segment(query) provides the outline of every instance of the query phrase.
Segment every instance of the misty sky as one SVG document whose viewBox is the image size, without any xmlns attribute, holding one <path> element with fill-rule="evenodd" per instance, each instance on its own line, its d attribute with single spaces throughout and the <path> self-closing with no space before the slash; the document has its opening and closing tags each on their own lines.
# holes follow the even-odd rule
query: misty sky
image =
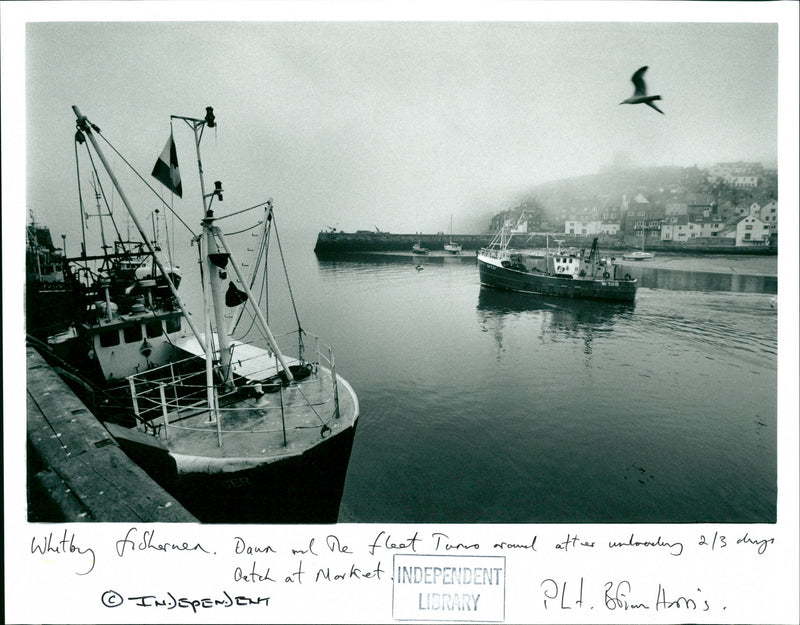
<svg viewBox="0 0 800 625">
<path fill-rule="evenodd" d="M 203 157 L 207 180 L 222 179 L 226 192 L 224 210 L 232 211 L 272 197 L 285 225 L 317 231 L 331 225 L 347 231 L 378 228 L 394 232 L 447 231 L 452 214 L 455 233 L 485 229 L 490 214 L 509 206 L 536 183 L 596 172 L 610 164 L 615 152 L 626 152 L 634 165 L 688 165 L 730 160 L 778 161 L 778 26 L 773 23 L 582 23 L 519 21 L 261 22 L 116 22 L 28 23 L 25 40 L 27 206 L 55 232 L 76 233 L 77 194 L 71 105 L 75 104 L 147 178 L 170 132 L 169 114 L 202 117 L 206 106 L 214 106 L 219 127 L 204 136 Z M 185 124 L 173 123 L 184 185 L 184 197 L 175 210 L 196 225 L 200 203 L 191 132 Z M 633 92 L 631 74 L 645 64 L 649 92 L 662 95 L 663 116 L 644 106 L 618 105 Z M 145 195 L 144 214 L 157 205 Z"/>
</svg>

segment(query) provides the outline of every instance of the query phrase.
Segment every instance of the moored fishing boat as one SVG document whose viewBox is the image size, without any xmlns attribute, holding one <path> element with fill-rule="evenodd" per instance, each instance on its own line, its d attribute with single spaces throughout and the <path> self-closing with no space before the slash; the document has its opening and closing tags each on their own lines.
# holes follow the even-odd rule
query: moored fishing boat
<svg viewBox="0 0 800 625">
<path fill-rule="evenodd" d="M 642 241 L 640 250 L 630 252 L 623 254 L 623 260 L 636 261 L 652 260 L 655 258 L 655 254 L 650 252 L 645 252 L 645 234 L 646 230 L 642 228 Z"/>
<path fill-rule="evenodd" d="M 624 260 L 640 261 L 647 260 L 652 260 L 655 258 L 655 254 L 647 252 L 641 251 L 635 251 L 633 252 L 626 253 L 622 256 Z"/>
<path fill-rule="evenodd" d="M 25 293 L 26 331 L 41 338 L 46 337 L 48 333 L 62 329 L 69 314 L 71 306 L 71 294 L 64 281 L 63 262 L 64 254 L 63 250 L 54 246 L 50 230 L 47 226 L 36 222 L 31 214 L 30 222 L 26 225 L 26 278 Z"/>
<path fill-rule="evenodd" d="M 569 252 L 562 250 L 560 244 L 557 251 L 552 252 L 548 249 L 543 252 L 517 250 L 509 247 L 513 235 L 504 226 L 487 247 L 481 249 L 477 256 L 481 285 L 518 292 L 557 296 L 561 297 L 634 301 L 637 288 L 637 280 L 620 268 L 613 258 L 605 258 L 600 255 L 595 237 L 590 251 Z"/>
<path fill-rule="evenodd" d="M 147 236 L 97 142 L 100 130 L 73 106 L 77 121 L 76 141 L 92 146 L 141 237 L 141 247 L 111 254 L 104 243 L 103 254 L 66 259 L 68 282 L 76 287 L 75 314 L 69 329 L 49 337 L 46 344 L 31 339 L 108 428 L 121 447 L 202 522 L 315 523 L 336 521 L 359 412 L 358 398 L 348 382 L 337 375 L 332 349 L 302 328 L 292 299 L 297 329 L 275 337 L 255 293 L 258 266 L 246 277 L 229 241 L 217 223 L 226 216 L 215 216 L 211 203 L 223 201 L 220 181 L 206 194 L 199 147 L 204 129 L 217 126 L 211 108 L 203 119 L 173 116 L 193 129 L 203 204 L 202 231 L 191 239 L 200 248 L 204 331 L 200 330 L 178 291 L 181 273 L 167 262 Z M 153 175 L 177 195 L 182 195 L 172 134 Z M 263 278 L 271 232 L 279 242 L 271 199 L 247 210 L 263 207 L 259 261 Z M 250 330 L 237 333 L 241 319 L 250 323 Z M 260 336 L 247 339 L 254 328 Z"/>
<path fill-rule="evenodd" d="M 460 244 L 453 242 L 452 237 L 452 217 L 451 215 L 450 228 L 450 235 L 449 242 L 444 244 L 444 248 L 445 252 L 455 255 L 460 254 L 462 250 L 462 246 Z"/>
<path fill-rule="evenodd" d="M 412 254 L 425 255 L 429 254 L 429 249 L 422 246 L 421 241 L 412 245 Z"/>
</svg>

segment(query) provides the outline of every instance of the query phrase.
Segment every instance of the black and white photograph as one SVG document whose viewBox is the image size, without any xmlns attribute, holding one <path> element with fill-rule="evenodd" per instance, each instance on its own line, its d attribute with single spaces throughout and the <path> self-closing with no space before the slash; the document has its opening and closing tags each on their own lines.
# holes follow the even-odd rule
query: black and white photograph
<svg viewBox="0 0 800 625">
<path fill-rule="evenodd" d="M 21 78 L 3 86 L 4 430 L 6 434 L 6 519 L 21 527 L 23 555 L 37 564 L 71 559 L 70 589 L 85 575 L 94 622 L 165 622 L 158 591 L 91 581 L 104 562 L 90 536 L 113 536 L 114 575 L 136 556 L 140 567 L 203 571 L 215 540 L 239 563 L 208 591 L 210 604 L 174 603 L 214 622 L 311 622 L 310 606 L 287 614 L 281 591 L 301 605 L 331 592 L 336 573 L 311 558 L 350 556 L 347 591 L 324 622 L 644 622 L 671 608 L 660 622 L 740 622 L 763 613 L 768 622 L 790 622 L 797 605 L 742 606 L 738 591 L 712 599 L 700 582 L 670 598 L 664 589 L 636 595 L 629 580 L 599 589 L 590 613 L 591 577 L 567 585 L 547 576 L 530 582 L 536 608 L 525 611 L 514 572 L 521 555 L 609 558 L 624 550 L 678 578 L 699 567 L 697 553 L 719 552 L 709 570 L 758 559 L 751 572 L 797 562 L 797 26 L 786 3 L 691 3 L 686 18 L 666 20 L 665 3 L 567 3 L 501 3 L 475 12 L 374 8 L 343 18 L 340 3 L 312 3 L 320 15 L 279 11 L 278 3 L 144 3 L 44 3 L 56 13 L 36 16 L 35 3 L 1 3 L 7 27 L 12 4 L 28 8 L 13 32 Z M 260 607 L 215 613 L 212 598 L 224 587 Z M 278 547 L 279 534 L 313 537 L 300 549 Z M 369 594 L 361 615 L 344 596 Z M 304 559 L 291 571 L 269 556 Z M 446 560 L 427 568 L 422 556 Z"/>
</svg>

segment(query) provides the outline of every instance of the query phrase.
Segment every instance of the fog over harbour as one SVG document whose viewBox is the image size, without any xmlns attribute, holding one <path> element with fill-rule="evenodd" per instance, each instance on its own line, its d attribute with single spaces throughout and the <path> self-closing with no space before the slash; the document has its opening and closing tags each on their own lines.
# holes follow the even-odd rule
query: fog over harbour
<svg viewBox="0 0 800 625">
<path fill-rule="evenodd" d="M 202 116 L 206 106 L 214 106 L 219 128 L 203 142 L 206 174 L 225 183 L 227 211 L 273 196 L 287 227 L 389 230 L 393 232 L 446 232 L 452 214 L 457 233 L 485 230 L 489 217 L 538 183 L 597 172 L 611 164 L 615 154 L 624 152 L 633 166 L 710 164 L 718 161 L 751 160 L 773 165 L 777 162 L 778 86 L 778 26 L 770 23 L 657 23 L 637 4 L 631 14 L 641 11 L 641 22 L 466 21 L 457 12 L 451 21 L 270 21 L 270 11 L 262 9 L 262 21 L 180 22 L 103 21 L 29 23 L 26 33 L 27 207 L 56 231 L 77 242 L 73 103 L 147 176 L 170 131 L 169 115 Z M 184 184 L 184 198 L 175 208 L 186 219 L 196 222 L 199 199 L 190 131 L 179 122 L 174 128 Z M 632 73 L 646 64 L 649 91 L 662 95 L 663 116 L 644 106 L 618 106 L 633 93 Z M 157 206 L 151 196 L 141 211 Z M 531 21 L 550 14 L 525 14 Z"/>
</svg>

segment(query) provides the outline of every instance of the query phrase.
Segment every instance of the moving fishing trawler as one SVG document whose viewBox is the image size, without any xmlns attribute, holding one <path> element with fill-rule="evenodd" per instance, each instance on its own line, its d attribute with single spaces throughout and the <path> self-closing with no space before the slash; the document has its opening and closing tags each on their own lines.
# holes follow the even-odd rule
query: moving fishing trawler
<svg viewBox="0 0 800 625">
<path fill-rule="evenodd" d="M 481 249 L 477 256 L 481 285 L 518 292 L 563 297 L 631 301 L 635 299 L 638 281 L 615 263 L 615 259 L 601 257 L 595 237 L 590 251 L 569 252 L 562 250 L 560 243 L 558 250 L 553 252 L 549 251 L 549 237 L 546 251 L 529 251 L 513 249 L 509 247 L 513 235 L 505 225 L 488 246 Z"/>
<path fill-rule="evenodd" d="M 242 249 L 218 225 L 227 215 L 216 216 L 211 204 L 224 198 L 221 181 L 207 194 L 199 149 L 204 129 L 217 126 L 211 107 L 202 119 L 171 116 L 193 130 L 203 205 L 200 234 L 191 233 L 199 249 L 203 304 L 201 329 L 179 293 L 181 273 L 146 234 L 99 145 L 100 129 L 73 107 L 77 122 L 76 143 L 93 149 L 141 238 L 136 246 L 120 240 L 113 254 L 104 239 L 102 254 L 64 259 L 65 280 L 74 291 L 74 316 L 67 325 L 40 341 L 29 331 L 29 343 L 36 347 L 103 423 L 124 451 L 202 522 L 303 523 L 336 523 L 359 412 L 358 398 L 350 384 L 336 373 L 333 350 L 301 327 L 289 285 L 288 291 L 297 325 L 294 331 L 275 337 L 262 306 L 267 284 L 266 271 L 271 233 L 280 245 L 271 199 L 236 214 L 262 208 L 264 217 L 246 235 L 258 234 L 260 242 L 254 269 L 247 277 L 232 249 Z M 172 132 L 152 175 L 179 197 L 183 195 Z M 114 219 L 110 208 L 101 218 Z"/>
</svg>

